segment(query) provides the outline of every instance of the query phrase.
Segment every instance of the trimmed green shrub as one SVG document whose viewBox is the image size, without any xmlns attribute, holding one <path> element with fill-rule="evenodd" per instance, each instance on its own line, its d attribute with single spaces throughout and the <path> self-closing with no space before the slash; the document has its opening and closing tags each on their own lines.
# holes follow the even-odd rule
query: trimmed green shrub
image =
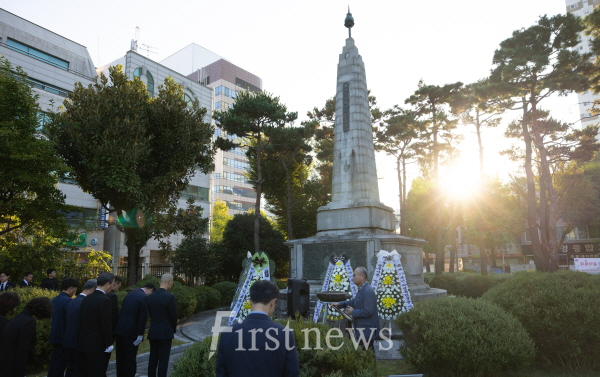
<svg viewBox="0 0 600 377">
<path fill-rule="evenodd" d="M 535 355 L 534 343 L 517 319 L 492 303 L 483 300 L 458 297 L 443 297 L 417 303 L 411 311 L 400 315 L 396 322 L 403 334 L 404 343 L 400 351 L 405 360 L 419 371 L 432 376 L 483 376 L 502 371 L 516 371 L 528 365 Z"/>
<path fill-rule="evenodd" d="M 196 293 L 195 295 L 194 289 L 180 284 L 179 282 L 174 282 L 171 291 L 175 296 L 176 298 L 177 311 L 178 319 L 180 319 L 195 313 L 197 302 Z"/>
<path fill-rule="evenodd" d="M 445 273 L 434 277 L 430 280 L 428 284 L 433 288 L 437 288 L 446 290 L 448 295 L 455 295 L 458 290 L 458 281 L 455 274 Z"/>
<path fill-rule="evenodd" d="M 120 290 L 116 292 L 115 293 L 118 299 L 119 308 L 121 308 L 123 303 L 123 301 L 125 297 L 128 293 L 126 290 Z"/>
<path fill-rule="evenodd" d="M 597 317 L 600 312 L 600 277 L 580 272 L 568 271 L 560 271 L 555 273 L 528 272 L 516 273 L 514 277 L 488 291 L 482 298 L 500 306 L 519 319 L 536 344 L 538 361 L 548 365 L 568 368 L 572 370 L 600 370 L 600 322 Z"/>
<path fill-rule="evenodd" d="M 433 277 L 428 284 L 434 288 L 446 289 L 449 295 L 462 296 L 472 298 L 476 298 L 480 297 L 491 288 L 497 284 L 503 282 L 511 276 L 510 274 L 494 274 L 482 275 L 478 273 L 468 272 L 458 272 L 454 273 L 446 273 Z"/>
<path fill-rule="evenodd" d="M 211 287 L 219 291 L 221 295 L 221 299 L 220 306 L 230 306 L 238 286 L 237 283 L 227 281 L 223 281 L 215 284 Z"/>
<path fill-rule="evenodd" d="M 196 295 L 197 303 L 195 310 L 195 312 L 218 308 L 221 304 L 222 298 L 221 294 L 218 290 L 211 287 L 201 285 L 193 287 L 194 294 Z"/>
<path fill-rule="evenodd" d="M 211 336 L 209 336 L 201 342 L 198 342 L 186 349 L 181 357 L 174 363 L 171 377 L 181 377 L 200 376 L 207 377 L 216 375 L 216 361 L 217 357 L 216 352 L 209 360 L 208 357 L 210 352 Z"/>
<path fill-rule="evenodd" d="M 426 284 L 430 284 L 431 280 L 436 276 L 435 273 L 436 272 L 424 272 L 423 275 L 424 281 Z"/>
<path fill-rule="evenodd" d="M 30 357 L 28 360 L 28 370 L 31 371 L 39 370 L 47 367 L 53 350 L 52 345 L 49 341 L 51 325 L 51 319 L 36 320 L 36 334 L 35 357 Z M 18 294 L 21 300 L 21 304 L 15 309 L 13 315 L 7 317 L 9 320 L 22 311 L 28 302 L 34 298 L 42 297 L 46 297 L 51 300 L 58 295 L 59 292 L 38 288 L 17 288 L 13 291 Z"/>
</svg>

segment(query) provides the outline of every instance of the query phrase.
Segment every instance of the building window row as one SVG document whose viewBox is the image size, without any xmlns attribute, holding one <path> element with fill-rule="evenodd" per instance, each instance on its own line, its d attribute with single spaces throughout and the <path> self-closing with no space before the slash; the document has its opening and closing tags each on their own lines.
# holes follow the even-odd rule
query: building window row
<svg viewBox="0 0 600 377">
<path fill-rule="evenodd" d="M 217 101 L 215 104 L 215 109 L 217 110 L 223 108 L 221 109 L 226 110 L 229 108 L 233 108 L 233 104 L 230 104 L 226 102 L 222 101 Z"/>
<path fill-rule="evenodd" d="M 251 183 L 246 176 L 240 174 L 234 173 L 225 172 L 223 173 L 215 173 L 215 176 L 214 174 L 215 179 L 223 179 L 230 180 L 243 183 Z"/>
<path fill-rule="evenodd" d="M 249 169 L 250 167 L 249 163 L 225 157 L 224 157 L 223 161 L 224 165 L 242 169 Z"/>
<path fill-rule="evenodd" d="M 68 97 L 69 93 L 71 93 L 70 91 L 63 89 L 57 87 L 32 78 L 28 77 L 27 80 L 32 87 L 36 88 L 64 97 Z"/>
<path fill-rule="evenodd" d="M 33 58 L 54 66 L 64 70 L 69 70 L 69 62 L 51 55 L 39 50 L 12 39 L 8 38 L 7 41 L 7 47 L 11 49 L 25 54 Z"/>
<path fill-rule="evenodd" d="M 216 185 L 215 187 L 214 185 L 214 193 L 217 194 L 225 194 L 250 198 L 256 198 L 256 192 L 250 189 L 246 189 L 242 188 L 227 186 Z"/>
<path fill-rule="evenodd" d="M 181 198 L 185 198 L 186 199 L 191 197 L 195 198 L 195 200 L 205 201 L 209 201 L 209 188 L 202 187 L 190 185 L 181 193 Z"/>
<path fill-rule="evenodd" d="M 236 78 L 236 83 L 235 81 L 236 86 L 240 87 L 249 91 L 256 92 L 262 92 L 262 90 L 258 87 L 243 80 L 237 77 Z"/>
<path fill-rule="evenodd" d="M 225 201 L 228 208 L 243 211 L 253 210 L 255 208 L 253 204 L 248 203 L 244 203 L 236 202 Z"/>
<path fill-rule="evenodd" d="M 234 90 L 221 85 L 215 88 L 215 96 L 224 94 L 227 97 L 235 99 L 237 95 L 237 92 Z"/>
<path fill-rule="evenodd" d="M 239 147 L 236 147 L 228 151 L 229 152 L 239 155 L 244 156 L 246 156 L 247 150 L 243 148 Z"/>
</svg>

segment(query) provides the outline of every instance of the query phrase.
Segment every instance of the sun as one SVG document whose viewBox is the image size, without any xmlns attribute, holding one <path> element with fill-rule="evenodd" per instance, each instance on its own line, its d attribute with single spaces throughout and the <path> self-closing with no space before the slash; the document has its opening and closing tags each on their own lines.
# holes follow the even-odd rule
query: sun
<svg viewBox="0 0 600 377">
<path fill-rule="evenodd" d="M 440 186 L 442 190 L 450 199 L 459 200 L 467 200 L 475 196 L 479 192 L 481 185 L 480 183 L 478 161 L 476 159 L 475 161 L 461 158 L 448 165 L 440 167 Z"/>
</svg>

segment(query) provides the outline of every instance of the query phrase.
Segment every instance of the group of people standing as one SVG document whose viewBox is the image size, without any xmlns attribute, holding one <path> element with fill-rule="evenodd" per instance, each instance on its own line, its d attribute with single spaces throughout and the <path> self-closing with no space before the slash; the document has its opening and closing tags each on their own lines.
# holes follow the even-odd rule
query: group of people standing
<svg viewBox="0 0 600 377">
<path fill-rule="evenodd" d="M 32 299 L 21 312 L 9 321 L 5 319 L 21 302 L 17 294 L 11 291 L 0 294 L 0 363 L 3 376 L 22 377 L 26 374 L 26 368 L 34 353 L 36 338 L 36 320 L 52 317 L 50 340 L 53 350 L 49 364 L 48 377 L 60 376 L 77 377 L 105 377 L 112 351 L 116 349 L 116 367 L 118 377 L 134 377 L 137 370 L 136 358 L 139 345 L 143 341 L 148 317 L 151 321 L 147 337 L 150 342 L 149 377 L 165 377 L 167 373 L 171 344 L 176 331 L 177 317 L 175 296 L 169 292 L 173 284 L 173 275 L 165 274 L 161 277 L 159 289 L 152 282 L 127 294 L 120 309 L 116 293 L 120 287 L 122 278 L 106 272 L 84 283 L 80 294 L 73 298 L 78 289 L 78 282 L 70 277 L 61 282 L 61 291 L 52 301 L 44 297 Z"/>
<path fill-rule="evenodd" d="M 23 274 L 23 279 L 16 284 L 10 281 L 9 280 L 10 276 L 4 271 L 0 271 L 0 292 L 15 288 L 17 285 L 21 288 L 36 287 L 36 285 L 32 282 L 34 275 L 33 273 L 28 271 Z M 58 281 L 56 278 L 56 269 L 51 268 L 47 270 L 47 278 L 43 279 L 40 288 L 56 291 L 58 290 Z"/>
</svg>

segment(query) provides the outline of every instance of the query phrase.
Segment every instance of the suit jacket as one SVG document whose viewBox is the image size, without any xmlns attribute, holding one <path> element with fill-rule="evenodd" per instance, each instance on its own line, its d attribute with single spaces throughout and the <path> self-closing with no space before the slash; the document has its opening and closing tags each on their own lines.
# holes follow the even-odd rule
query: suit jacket
<svg viewBox="0 0 600 377">
<path fill-rule="evenodd" d="M 27 283 L 26 281 L 22 280 L 17 283 L 19 287 L 23 288 L 28 287 L 35 287 L 35 284 L 31 283 Z"/>
<path fill-rule="evenodd" d="M 354 327 L 357 329 L 361 328 L 368 329 L 377 329 L 377 334 L 379 334 L 379 322 L 376 296 L 374 291 L 368 282 L 365 282 L 359 289 L 355 298 L 339 303 L 342 308 L 349 306 L 353 307 L 352 316 L 354 320 Z M 368 337 L 367 333 L 364 335 Z"/>
<path fill-rule="evenodd" d="M 55 278 L 44 278 L 41 283 L 40 288 L 47 289 L 54 291 L 58 291 L 58 280 Z"/>
<path fill-rule="evenodd" d="M 2 337 L 2 333 L 5 326 L 8 321 L 4 316 L 0 315 L 0 341 Z"/>
<path fill-rule="evenodd" d="M 55 344 L 63 344 L 67 323 L 66 319 L 65 308 L 72 299 L 64 292 L 60 292 L 52 301 L 53 308 L 52 315 L 52 322 L 50 334 L 50 343 Z"/>
<path fill-rule="evenodd" d="M 76 349 L 77 345 L 78 337 L 79 333 L 80 319 L 79 315 L 82 301 L 87 296 L 80 294 L 74 299 L 73 299 L 65 306 L 66 326 L 63 343 L 63 348 Z"/>
<path fill-rule="evenodd" d="M 174 295 L 168 292 L 163 288 L 159 288 L 158 290 L 150 295 L 147 302 L 148 308 L 148 313 L 151 319 L 151 322 L 148 334 L 148 340 L 164 340 L 173 339 L 176 331 L 177 319 L 176 301 Z"/>
<path fill-rule="evenodd" d="M 25 376 L 27 363 L 30 360 L 34 357 L 36 337 L 35 335 L 36 329 L 36 322 L 32 317 L 28 310 L 24 309 L 23 311 L 11 319 L 6 325 L 0 341 L 0 366 L 2 369 L 2 376 L 11 377 L 20 377 Z"/>
<path fill-rule="evenodd" d="M 297 351 L 292 331 L 284 331 L 284 326 L 274 322 L 265 314 L 251 312 L 241 324 L 237 323 L 233 325 L 232 332 L 221 334 L 217 357 L 216 372 L 216 377 L 295 377 L 299 376 L 299 365 Z M 249 332 L 254 329 L 260 329 L 264 331 L 255 333 L 255 345 L 258 351 L 249 351 L 253 345 L 252 339 L 254 335 Z M 236 332 L 242 329 L 242 346 L 244 350 L 237 350 L 239 346 L 239 333 Z M 274 339 L 280 342 L 278 346 Z M 286 332 L 288 340 L 286 344 Z"/>
<path fill-rule="evenodd" d="M 6 282 L 6 286 L 4 289 L 2 283 L 0 283 L 0 291 L 8 290 L 10 289 L 14 289 L 16 287 L 15 284 L 9 281 Z"/>
<path fill-rule="evenodd" d="M 113 343 L 112 334 L 112 313 L 110 300 L 102 290 L 96 290 L 82 300 L 79 317 L 80 318 L 79 335 L 77 345 L 78 351 L 86 353 L 101 353 Z"/>
<path fill-rule="evenodd" d="M 115 335 L 131 338 L 136 338 L 144 335 L 145 327 L 147 322 L 148 314 L 147 304 L 148 300 L 148 295 L 141 289 L 131 292 L 124 298 L 119 319 L 115 331 Z"/>
<path fill-rule="evenodd" d="M 112 291 L 106 296 L 110 299 L 111 305 L 111 311 L 112 317 L 111 315 L 112 323 L 112 333 L 114 334 L 115 329 L 118 321 L 119 319 L 119 311 L 118 298 L 116 294 Z"/>
</svg>

